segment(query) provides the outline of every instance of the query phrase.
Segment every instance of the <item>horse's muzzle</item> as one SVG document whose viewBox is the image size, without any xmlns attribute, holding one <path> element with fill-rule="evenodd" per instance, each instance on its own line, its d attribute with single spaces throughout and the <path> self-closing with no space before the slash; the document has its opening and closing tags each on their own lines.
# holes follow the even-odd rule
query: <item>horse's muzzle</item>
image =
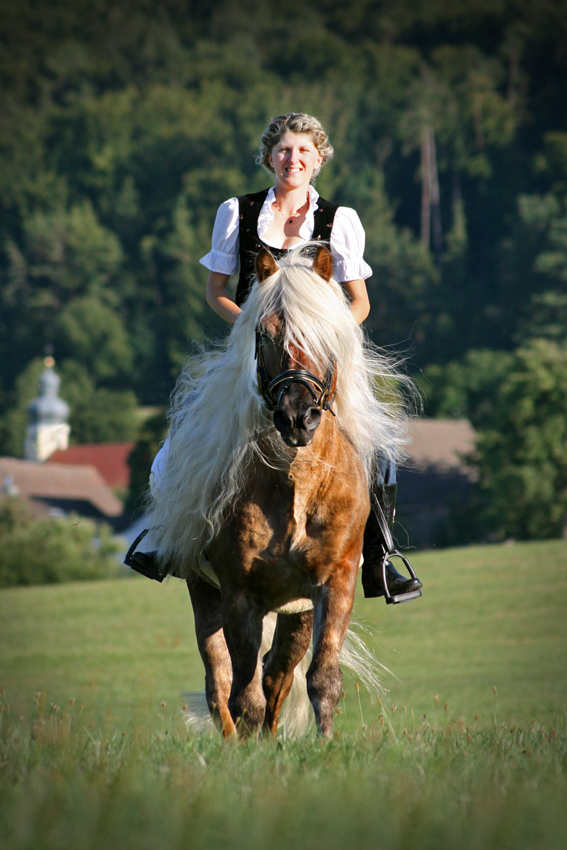
<svg viewBox="0 0 567 850">
<path fill-rule="evenodd" d="M 312 442 L 315 431 L 320 423 L 322 413 L 319 407 L 311 403 L 306 403 L 296 406 L 291 403 L 289 397 L 285 397 L 273 415 L 273 421 L 285 444 L 290 447 L 294 448 L 308 446 Z"/>
</svg>

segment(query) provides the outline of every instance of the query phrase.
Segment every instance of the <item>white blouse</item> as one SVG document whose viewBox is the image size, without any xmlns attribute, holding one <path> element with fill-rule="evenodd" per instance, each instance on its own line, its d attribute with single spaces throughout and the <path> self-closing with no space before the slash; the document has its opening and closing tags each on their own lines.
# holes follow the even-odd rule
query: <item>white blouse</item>
<svg viewBox="0 0 567 850">
<path fill-rule="evenodd" d="M 365 279 L 371 276 L 372 270 L 363 258 L 365 242 L 365 233 L 356 211 L 346 207 L 338 207 L 331 232 L 330 245 L 334 263 L 334 273 L 338 281 L 342 283 L 353 280 Z M 212 236 L 212 250 L 199 260 L 210 271 L 230 275 L 235 274 L 239 267 L 239 209 L 238 198 L 234 197 L 224 202 L 218 209 Z M 274 218 L 274 211 L 272 205 L 275 199 L 275 192 L 273 186 L 268 193 L 258 219 L 258 237 L 272 247 L 279 248 L 283 246 L 266 242 L 264 236 Z M 314 214 L 319 196 L 311 184 L 308 188 L 310 206 L 299 232 L 301 239 L 306 242 L 311 239 L 314 228 Z"/>
</svg>

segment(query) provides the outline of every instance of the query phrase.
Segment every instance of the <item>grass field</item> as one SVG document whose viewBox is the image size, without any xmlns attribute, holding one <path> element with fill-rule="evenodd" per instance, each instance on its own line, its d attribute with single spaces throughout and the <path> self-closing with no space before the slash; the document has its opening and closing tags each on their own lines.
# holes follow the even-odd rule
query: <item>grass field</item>
<svg viewBox="0 0 567 850">
<path fill-rule="evenodd" d="M 310 735 L 300 741 L 263 741 L 233 746 L 212 735 L 187 733 L 179 716 L 183 690 L 202 690 L 203 675 L 193 636 L 192 616 L 186 588 L 178 581 L 164 587 L 142 579 L 4 590 L 0 594 L 0 685 L 3 689 L 0 740 L 0 844 L 8 850 L 31 848 L 259 847 L 264 846 L 340 847 L 565 848 L 567 839 L 567 545 L 564 541 L 424 552 L 412 559 L 426 587 L 422 600 L 388 608 L 380 600 L 356 599 L 355 616 L 376 630 L 368 640 L 378 658 L 394 673 L 383 677 L 389 693 L 380 706 L 375 695 L 357 694 L 354 681 L 345 676 L 345 695 L 336 718 L 337 739 L 323 746 Z"/>
</svg>

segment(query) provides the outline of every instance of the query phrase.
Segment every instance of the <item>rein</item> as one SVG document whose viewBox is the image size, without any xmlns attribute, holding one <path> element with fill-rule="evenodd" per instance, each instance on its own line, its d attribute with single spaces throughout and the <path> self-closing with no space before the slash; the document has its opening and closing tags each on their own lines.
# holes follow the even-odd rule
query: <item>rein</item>
<svg viewBox="0 0 567 850">
<path fill-rule="evenodd" d="M 310 393 L 316 406 L 322 411 L 328 410 L 335 416 L 331 406 L 333 399 L 330 398 L 334 375 L 334 368 L 329 369 L 323 381 L 309 371 L 302 369 L 289 369 L 282 372 L 271 380 L 268 374 L 265 363 L 262 342 L 268 338 L 272 342 L 272 337 L 256 326 L 255 341 L 255 358 L 257 362 L 257 375 L 259 392 L 267 408 L 271 412 L 275 411 L 280 405 L 284 394 L 292 383 L 301 383 Z M 280 390 L 276 400 L 274 396 L 274 390 Z"/>
</svg>

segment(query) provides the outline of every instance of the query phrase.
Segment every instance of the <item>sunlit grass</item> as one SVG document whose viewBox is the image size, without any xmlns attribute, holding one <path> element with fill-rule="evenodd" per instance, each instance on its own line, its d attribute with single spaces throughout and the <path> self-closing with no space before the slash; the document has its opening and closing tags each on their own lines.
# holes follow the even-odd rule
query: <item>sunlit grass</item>
<svg viewBox="0 0 567 850">
<path fill-rule="evenodd" d="M 549 728 L 560 724 L 567 700 L 567 540 L 509 546 L 489 546 L 420 553 L 411 558 L 425 586 L 422 599 L 397 606 L 387 606 L 380 600 L 364 600 L 358 590 L 354 616 L 372 628 L 367 639 L 377 658 L 394 674 L 384 674 L 389 713 L 393 705 L 412 722 L 448 720 L 491 726 L 496 706 L 500 721 L 519 726 L 535 721 Z M 141 578 L 128 581 L 112 581 L 11 589 L 0 592 L 0 683 L 10 694 L 10 701 L 16 713 L 26 713 L 30 694 L 43 689 L 59 705 L 73 696 L 84 705 L 85 720 L 101 723 L 141 723 L 155 711 L 166 712 L 175 723 L 183 702 L 182 691 L 203 691 L 203 669 L 195 644 L 192 612 L 185 584 L 176 580 L 163 585 Z M 335 728 L 342 733 L 356 732 L 362 722 L 374 726 L 382 712 L 374 695 L 355 691 L 356 683 L 347 673 Z"/>
<path fill-rule="evenodd" d="M 413 559 L 426 588 L 421 600 L 396 607 L 358 596 L 354 615 L 374 628 L 368 639 L 377 657 L 396 675 L 384 674 L 388 692 L 382 698 L 366 692 L 347 674 L 335 718 L 336 738 L 329 744 L 318 743 L 312 729 L 304 739 L 226 743 L 216 733 L 191 734 L 182 722 L 183 690 L 203 690 L 203 670 L 194 642 L 192 616 L 186 588 L 179 581 L 163 586 L 143 579 L 13 589 L 0 592 L 0 834 L 3 850 L 57 850 L 70 847 L 88 850 L 242 847 L 361 848 L 446 848 L 462 850 L 555 850 L 567 846 L 567 678 L 567 542 L 552 542 L 422 553 Z"/>
<path fill-rule="evenodd" d="M 264 740 L 235 744 L 210 733 L 193 735 L 182 729 L 172 729 L 166 716 L 156 713 L 144 727 L 83 724 L 84 709 L 72 698 L 60 705 L 50 703 L 49 696 L 39 691 L 26 711 L 29 721 L 13 714 L 4 692 L 0 744 L 0 826 L 5 850 L 25 848 L 133 848 L 288 847 L 291 842 L 300 847 L 415 848 L 427 847 L 555 850 L 565 846 L 567 827 L 564 802 L 567 797 L 567 736 L 565 727 L 548 729 L 533 723 L 513 729 L 502 723 L 490 728 L 448 722 L 442 709 L 439 726 L 426 720 L 410 723 L 401 711 L 373 728 L 339 736 L 329 744 L 319 743 L 312 734 L 297 742 Z"/>
</svg>

